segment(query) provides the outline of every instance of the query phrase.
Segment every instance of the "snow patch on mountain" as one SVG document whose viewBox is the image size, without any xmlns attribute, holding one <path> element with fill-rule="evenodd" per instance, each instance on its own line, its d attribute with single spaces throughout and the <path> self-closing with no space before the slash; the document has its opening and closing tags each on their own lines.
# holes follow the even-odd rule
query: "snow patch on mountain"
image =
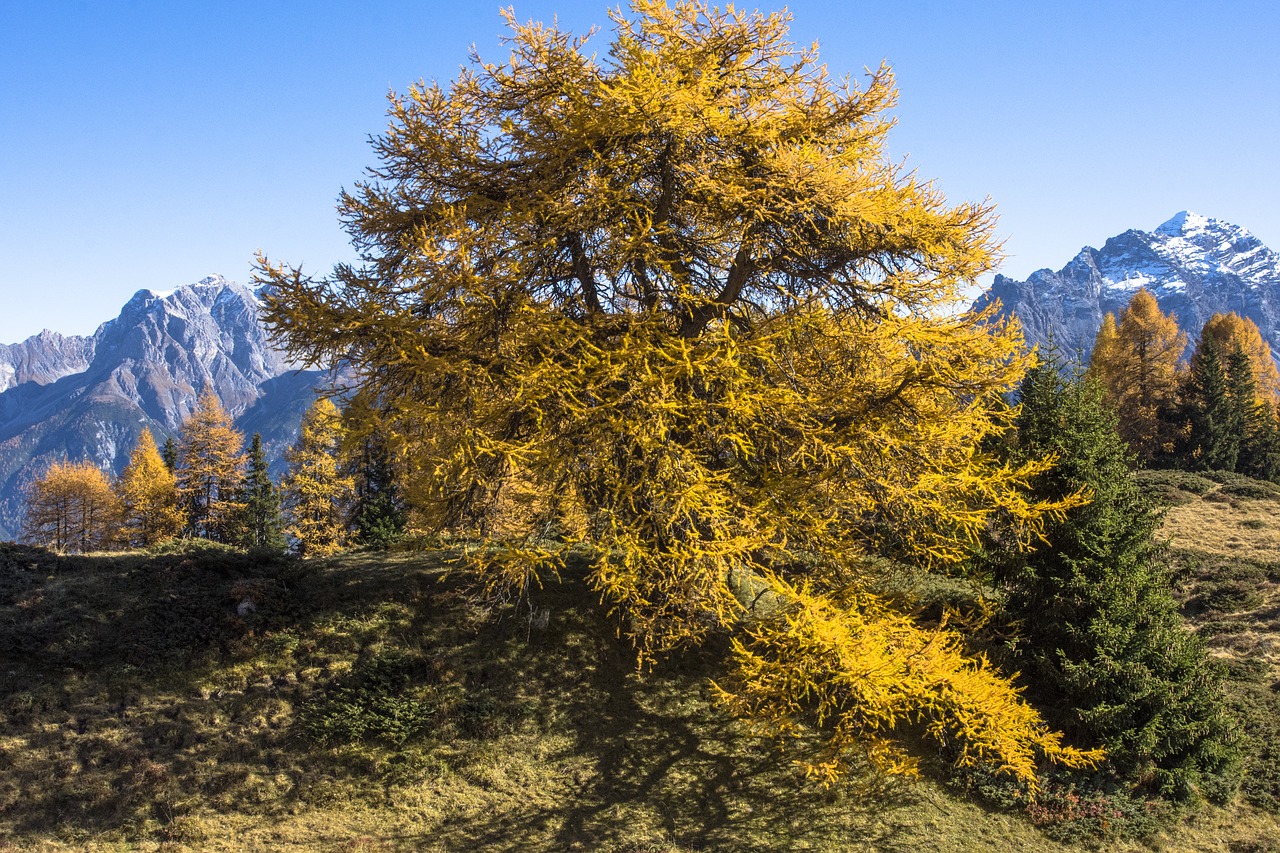
<svg viewBox="0 0 1280 853">
<path fill-rule="evenodd" d="M 1054 346 L 1068 356 L 1088 356 L 1105 313 L 1119 313 L 1138 290 L 1146 287 L 1164 311 L 1173 313 L 1192 341 L 1211 314 L 1230 310 L 1253 319 L 1276 353 L 1280 353 L 1280 256 L 1240 226 L 1184 209 L 1150 231 L 1130 230 L 1107 240 L 1102 249 L 1086 247 L 1061 270 L 1039 269 L 1022 282 L 998 274 L 990 289 L 975 302 L 977 308 L 999 298 L 1005 313 L 1019 316 L 1029 343 Z"/>
</svg>

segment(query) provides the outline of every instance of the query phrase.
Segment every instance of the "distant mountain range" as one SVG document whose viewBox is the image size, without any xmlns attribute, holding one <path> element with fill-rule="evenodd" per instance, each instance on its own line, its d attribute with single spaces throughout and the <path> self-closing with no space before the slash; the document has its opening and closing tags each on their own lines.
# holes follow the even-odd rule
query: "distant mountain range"
<svg viewBox="0 0 1280 853">
<path fill-rule="evenodd" d="M 19 533 L 26 487 L 54 460 L 88 458 L 109 471 L 121 471 L 142 428 L 150 428 L 160 442 L 177 433 L 205 386 L 215 392 L 246 436 L 258 431 L 277 470 L 283 450 L 295 439 L 302 415 L 328 377 L 322 371 L 302 371 L 269 345 L 259 314 L 259 294 L 216 275 L 169 292 L 137 291 L 116 318 L 102 324 L 92 336 L 64 336 L 46 330 L 18 344 L 0 345 L 0 541 Z M 1052 345 L 1068 357 L 1089 356 L 1104 314 L 1121 311 L 1139 287 L 1148 288 L 1165 312 L 1172 312 L 1192 340 L 1212 313 L 1232 310 L 1255 321 L 1275 353 L 1280 353 L 1280 257 L 1242 227 L 1182 211 L 1150 233 L 1134 229 L 1107 240 L 1101 250 L 1086 246 L 1061 270 L 1040 269 L 1021 282 L 999 275 L 975 304 L 978 309 L 999 298 L 1003 313 L 1019 316 L 1029 344 Z"/>
<path fill-rule="evenodd" d="M 1086 246 L 1061 270 L 1040 269 L 1021 282 L 997 274 L 991 287 L 974 304 L 980 309 L 996 298 L 1002 303 L 1002 313 L 1018 316 L 1029 344 L 1052 345 L 1066 358 L 1088 358 L 1105 313 L 1112 312 L 1118 316 L 1138 289 L 1146 287 L 1166 314 L 1172 312 L 1192 343 L 1213 313 L 1231 311 L 1254 320 L 1276 354 L 1280 354 L 1280 257 L 1241 226 L 1183 211 L 1150 232 L 1130 230 L 1107 240 L 1101 250 Z"/>
<path fill-rule="evenodd" d="M 0 540 L 18 536 L 26 487 L 55 459 L 90 459 L 108 471 L 122 470 L 142 429 L 150 427 L 158 443 L 177 433 L 204 388 L 211 387 L 246 436 L 261 432 L 267 454 L 277 467 L 283 450 L 295 439 L 302 415 L 327 377 L 321 371 L 300 371 L 269 344 L 259 317 L 259 294 L 216 275 L 169 292 L 139 291 L 124 305 L 118 317 L 102 324 L 92 336 L 64 336 L 46 331 L 15 345 L 0 345 Z"/>
</svg>

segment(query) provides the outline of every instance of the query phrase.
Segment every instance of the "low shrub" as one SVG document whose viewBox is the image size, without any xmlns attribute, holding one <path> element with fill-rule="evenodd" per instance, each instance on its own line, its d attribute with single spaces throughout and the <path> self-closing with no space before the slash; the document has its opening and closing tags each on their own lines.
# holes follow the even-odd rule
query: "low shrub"
<svg viewBox="0 0 1280 853">
<path fill-rule="evenodd" d="M 1262 594 L 1252 582 L 1235 579 L 1228 579 L 1220 581 L 1203 583 L 1199 586 L 1197 594 L 1188 602 L 1187 609 L 1189 613 L 1213 612 L 1226 614 L 1239 612 L 1253 609 L 1261 605 L 1264 599 Z"/>
<path fill-rule="evenodd" d="M 1136 475 L 1140 484 L 1147 487 L 1155 488 L 1162 487 L 1169 490 L 1178 490 L 1194 495 L 1203 496 L 1212 491 L 1217 487 L 1214 480 L 1208 478 L 1192 472 L 1173 469 L 1160 469 L 1138 471 Z"/>
<path fill-rule="evenodd" d="M 435 709 L 425 701 L 413 682 L 426 672 L 423 660 L 396 649 L 391 649 L 370 655 L 355 667 L 349 677 L 332 686 L 325 696 L 301 707 L 296 725 L 306 739 L 324 746 L 354 743 L 367 740 L 376 740 L 395 747 L 401 746 L 427 729 L 433 722 Z"/>
<path fill-rule="evenodd" d="M 1274 812 L 1280 809 L 1280 694 L 1275 683 L 1269 683 L 1258 673 L 1250 673 L 1251 677 L 1229 683 L 1227 692 L 1230 710 L 1239 722 L 1247 748 L 1244 755 L 1243 774 L 1240 790 L 1244 798 L 1254 806 Z"/>
</svg>

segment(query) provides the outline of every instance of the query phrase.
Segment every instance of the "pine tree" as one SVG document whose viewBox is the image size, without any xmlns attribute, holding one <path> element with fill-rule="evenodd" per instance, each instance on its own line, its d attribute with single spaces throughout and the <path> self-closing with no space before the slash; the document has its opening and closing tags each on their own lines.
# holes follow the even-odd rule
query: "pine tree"
<svg viewBox="0 0 1280 853">
<path fill-rule="evenodd" d="M 242 507 L 239 528 L 239 542 L 246 547 L 281 551 L 285 545 L 279 493 L 271 479 L 262 446 L 260 433 L 253 433 L 245 481 L 238 499 Z"/>
<path fill-rule="evenodd" d="M 168 436 L 161 451 L 161 457 L 166 468 L 172 473 L 176 473 L 178 462 L 178 448 L 173 436 Z"/>
<path fill-rule="evenodd" d="M 1187 336 L 1179 330 L 1175 318 L 1161 312 L 1154 297 L 1144 289 L 1139 289 L 1122 313 L 1118 325 L 1105 319 L 1095 343 L 1090 369 L 1119 415 L 1119 432 L 1143 464 L 1174 455 L 1177 445 L 1177 397 L 1181 382 L 1179 363 L 1187 344 Z"/>
<path fill-rule="evenodd" d="M 1184 400 L 1190 427 L 1189 438 L 1189 452 L 1184 455 L 1192 467 L 1208 470 L 1235 471 L 1240 451 L 1243 427 L 1240 408 L 1232 397 L 1227 367 L 1217 343 L 1213 337 L 1202 337 L 1192 358 Z"/>
<path fill-rule="evenodd" d="M 1220 675 L 1209 662 L 1201 642 L 1182 623 L 1170 591 L 1169 570 L 1154 539 L 1162 514 L 1132 476 L 1133 462 L 1100 387 L 1091 380 L 1064 378 L 1053 364 L 1032 369 L 1022 384 L 1015 457 L 1054 454 L 1058 465 L 1032 480 L 1033 495 L 1044 500 L 1085 490 L 1092 499 L 1044 527 L 1045 542 L 1026 558 L 1007 561 L 998 572 L 1008 589 L 1007 609 L 1020 621 L 1019 663 L 1051 719 L 1076 739 L 1105 745 L 1110 768 L 1123 779 L 1179 799 L 1199 790 L 1221 793 L 1228 789 L 1237 754 L 1224 711 Z"/>
<path fill-rule="evenodd" d="M 344 547 L 346 536 L 346 525 L 353 486 L 352 479 L 339 471 L 338 457 L 342 439 L 341 414 L 328 398 L 319 398 L 304 416 L 298 440 L 285 454 L 288 470 L 281 485 L 285 517 L 285 532 L 301 557 L 318 557 L 332 554 Z"/>
<path fill-rule="evenodd" d="M 386 441 L 379 433 L 371 433 L 359 441 L 352 458 L 351 471 L 354 487 L 354 499 L 351 515 L 351 525 L 354 540 L 361 545 L 384 549 L 400 538 L 405 528 L 406 514 Z"/>
<path fill-rule="evenodd" d="M 243 480 L 246 457 L 243 451 L 243 438 L 211 390 L 206 390 L 201 396 L 197 408 L 182 427 L 178 450 L 177 478 L 179 493 L 188 516 L 188 531 L 194 536 L 224 542 L 234 540 L 235 528 L 240 516 L 241 507 L 237 499 Z"/>
<path fill-rule="evenodd" d="M 22 537 L 28 542 L 50 548 L 61 553 L 84 553 L 102 549 L 113 543 L 117 537 L 120 514 L 119 504 L 107 478 L 99 468 L 87 461 L 76 463 L 54 462 L 44 475 L 33 483 L 27 500 Z"/>
<path fill-rule="evenodd" d="M 135 547 L 146 547 L 180 534 L 184 523 L 184 518 L 179 506 L 176 478 L 162 458 L 150 430 L 144 429 L 138 438 L 128 464 L 114 487 L 122 508 L 121 537 L 124 544 Z"/>
</svg>

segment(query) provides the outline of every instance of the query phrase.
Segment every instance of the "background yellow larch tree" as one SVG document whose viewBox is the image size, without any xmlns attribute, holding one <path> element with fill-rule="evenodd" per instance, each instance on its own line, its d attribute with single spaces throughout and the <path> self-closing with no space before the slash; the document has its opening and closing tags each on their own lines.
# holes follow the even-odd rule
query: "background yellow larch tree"
<svg viewBox="0 0 1280 853">
<path fill-rule="evenodd" d="M 179 494 L 186 514 L 187 529 L 193 536 L 228 542 L 234 536 L 232 528 L 237 522 L 240 506 L 236 499 L 242 481 L 247 458 L 243 450 L 244 439 L 212 390 L 206 389 L 201 395 L 196 409 L 182 426 L 179 440 L 176 475 Z"/>
<path fill-rule="evenodd" d="M 83 553 L 105 548 L 114 543 L 119 523 L 120 508 L 108 478 L 98 467 L 88 461 L 53 463 L 44 475 L 33 483 L 27 500 L 23 536 L 26 541 L 50 548 L 61 553 Z"/>
<path fill-rule="evenodd" d="M 1233 312 L 1213 314 L 1203 327 L 1197 347 L 1201 347 L 1206 340 L 1212 340 L 1225 359 L 1235 350 L 1240 349 L 1248 358 L 1259 400 L 1273 409 L 1280 398 L 1280 375 L 1270 347 L 1254 322 Z"/>
<path fill-rule="evenodd" d="M 327 556 L 340 550 L 345 543 L 349 510 L 354 487 L 352 478 L 340 470 L 339 452 L 343 442 L 342 415 L 332 401 L 322 397 L 313 404 L 304 416 L 298 439 L 285 453 L 288 469 L 281 483 L 281 495 L 285 521 L 284 532 L 296 551 L 303 557 Z"/>
<path fill-rule="evenodd" d="M 1096 339 L 1089 370 L 1105 389 L 1107 398 L 1117 411 L 1121 435 L 1141 461 L 1146 462 L 1173 453 L 1178 443 L 1175 420 L 1181 376 L 1180 360 L 1187 347 L 1187 335 L 1179 330 L 1175 318 L 1161 312 L 1155 299 L 1146 289 L 1139 289 L 1121 313 L 1118 324 L 1110 313 L 1106 317 Z"/>
<path fill-rule="evenodd" d="M 813 51 L 788 42 L 786 15 L 640 0 L 614 14 L 614 39 L 603 55 L 557 27 L 509 21 L 511 56 L 505 63 L 472 62 L 448 88 L 428 83 L 392 99 L 390 129 L 374 142 L 380 164 L 340 204 L 361 261 L 319 280 L 261 258 L 258 282 L 271 285 L 266 314 L 276 337 L 303 361 L 352 364 L 362 395 L 384 415 L 417 520 L 430 528 L 487 540 L 469 561 L 489 589 L 529 588 L 564 568 L 567 549 L 588 555 L 587 578 L 619 615 L 644 661 L 726 632 L 736 639 L 720 695 L 775 735 L 816 731 L 827 748 L 807 766 L 825 780 L 863 759 L 890 770 L 910 767 L 906 741 L 920 733 L 950 745 L 961 763 L 987 763 L 1031 782 L 1040 757 L 1078 764 L 1091 756 L 1063 746 L 1003 675 L 964 651 L 963 635 L 947 627 L 925 629 L 872 593 L 883 555 L 927 569 L 960 566 L 994 513 L 1008 513 L 1031 536 L 1040 517 L 1066 504 L 1029 502 L 1021 489 L 1048 461 L 1003 465 L 983 451 L 984 441 L 1009 429 L 1012 414 L 1002 399 L 1031 362 L 1016 327 L 958 311 L 965 287 L 994 263 L 993 211 L 983 203 L 949 206 L 937 189 L 887 160 L 883 147 L 896 95 L 889 69 L 880 68 L 861 86 L 831 78 Z"/>
<path fill-rule="evenodd" d="M 176 477 L 165 464 L 149 429 L 144 429 L 139 436 L 127 465 L 114 486 L 121 507 L 120 528 L 121 544 L 139 547 L 146 547 L 181 534 L 184 516 L 179 506 Z"/>
</svg>

